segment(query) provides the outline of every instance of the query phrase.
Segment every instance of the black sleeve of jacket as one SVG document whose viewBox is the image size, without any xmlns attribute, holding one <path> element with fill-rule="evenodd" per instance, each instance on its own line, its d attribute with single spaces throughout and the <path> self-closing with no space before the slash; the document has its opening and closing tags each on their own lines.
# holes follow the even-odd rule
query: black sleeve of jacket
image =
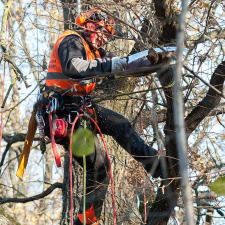
<svg viewBox="0 0 225 225">
<path fill-rule="evenodd" d="M 110 52 L 106 52 L 103 48 L 99 48 L 99 52 L 101 56 L 101 58 L 108 58 L 113 59 L 111 58 L 116 57 L 116 55 Z"/>
<path fill-rule="evenodd" d="M 111 70 L 111 59 L 107 57 L 103 57 L 102 59 L 95 58 L 97 59 L 89 61 L 88 62 L 86 52 L 84 47 L 82 39 L 79 36 L 75 35 L 70 35 L 66 37 L 65 37 L 60 44 L 58 49 L 58 53 L 62 68 L 63 72 L 64 73 L 68 76 L 72 78 L 82 78 L 86 76 L 92 76 L 106 72 L 110 72 Z"/>
</svg>

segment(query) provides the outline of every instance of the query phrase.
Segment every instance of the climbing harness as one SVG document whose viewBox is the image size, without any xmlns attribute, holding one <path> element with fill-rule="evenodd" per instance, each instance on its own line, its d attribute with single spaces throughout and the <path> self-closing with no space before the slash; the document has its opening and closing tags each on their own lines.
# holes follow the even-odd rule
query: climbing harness
<svg viewBox="0 0 225 225">
<path fill-rule="evenodd" d="M 45 120 L 48 120 L 49 134 L 51 141 L 52 148 L 55 160 L 57 167 L 61 167 L 61 163 L 60 156 L 58 152 L 55 139 L 60 140 L 67 136 L 68 132 L 68 126 L 73 124 L 75 118 L 81 113 L 93 115 L 92 104 L 89 96 L 79 96 L 77 95 L 73 97 L 69 96 L 64 96 L 63 100 L 61 93 L 57 92 L 53 92 L 49 89 L 48 91 L 40 94 L 38 105 L 38 110 L 36 116 L 37 123 L 38 125 L 40 142 L 45 143 L 44 136 L 45 138 L 44 128 L 45 124 Z M 68 118 L 58 118 L 58 114 L 64 111 Z M 66 98 L 69 98 L 70 100 L 66 102 Z M 43 114 L 46 116 L 43 119 Z M 47 148 L 44 148 L 43 152 Z"/>
</svg>

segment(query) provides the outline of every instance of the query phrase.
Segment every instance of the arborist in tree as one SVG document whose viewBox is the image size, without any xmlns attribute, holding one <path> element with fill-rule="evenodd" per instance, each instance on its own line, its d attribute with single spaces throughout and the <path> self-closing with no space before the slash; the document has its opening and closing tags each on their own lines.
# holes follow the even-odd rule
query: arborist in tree
<svg viewBox="0 0 225 225">
<path fill-rule="evenodd" d="M 44 106 L 40 109 L 45 121 L 45 134 L 50 137 L 51 133 L 49 127 L 53 126 L 55 143 L 61 144 L 67 149 L 69 149 L 69 136 L 72 122 L 81 111 L 88 113 L 97 123 L 103 134 L 112 136 L 117 142 L 121 146 L 139 162 L 141 162 L 147 172 L 151 171 L 153 163 L 159 158 L 158 152 L 144 143 L 143 139 L 138 135 L 129 121 L 123 116 L 113 111 L 98 105 L 90 101 L 89 94 L 94 90 L 96 83 L 94 76 L 102 74 L 108 72 L 114 72 L 136 67 L 151 67 L 150 60 L 138 60 L 127 66 L 127 58 L 115 57 L 110 53 L 106 53 L 101 47 L 105 44 L 114 33 L 115 27 L 115 20 L 104 11 L 96 7 L 85 13 L 80 13 L 76 19 L 76 23 L 79 27 L 76 31 L 66 30 L 59 38 L 54 46 L 49 65 L 46 80 L 46 87 L 42 90 L 43 98 L 43 105 L 47 105 L 47 113 Z M 86 222 L 88 224 L 98 224 L 104 199 L 110 179 L 109 175 L 108 166 L 105 150 L 101 148 L 96 137 L 95 144 L 95 152 L 91 155 L 87 156 L 87 169 Z M 155 178 L 162 176 L 160 163 L 158 163 L 151 175 Z M 82 202 L 78 216 L 74 221 L 74 225 L 82 224 L 83 220 Z M 75 157 L 76 161 L 82 166 L 82 158 Z M 52 121 L 47 120 L 49 112 L 52 113 Z M 87 80 L 81 79 L 87 77 L 94 77 Z M 93 131 L 96 131 L 94 125 L 91 123 Z M 50 98 L 52 103 L 49 105 Z M 59 129 L 59 121 L 61 126 Z"/>
</svg>

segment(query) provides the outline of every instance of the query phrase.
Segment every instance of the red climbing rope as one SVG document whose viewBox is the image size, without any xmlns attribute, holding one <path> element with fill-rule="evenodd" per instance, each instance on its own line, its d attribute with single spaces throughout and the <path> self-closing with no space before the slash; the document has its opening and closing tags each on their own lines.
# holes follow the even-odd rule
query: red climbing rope
<svg viewBox="0 0 225 225">
<path fill-rule="evenodd" d="M 71 206 L 71 225 L 73 225 L 73 192 L 72 177 L 72 138 L 75 125 L 78 119 L 84 115 L 82 114 L 81 114 L 77 116 L 76 117 L 72 125 L 70 139 L 70 198 L 71 204 L 70 202 Z"/>
<path fill-rule="evenodd" d="M 109 155 L 106 145 L 103 135 L 99 127 L 94 119 L 90 118 L 97 128 L 101 137 L 105 148 L 108 161 L 110 173 L 111 181 L 112 193 L 113 207 L 114 223 L 112 224 L 116 225 L 116 217 L 115 202 L 114 186 L 113 180 L 113 176 L 111 166 Z"/>
<path fill-rule="evenodd" d="M 60 156 L 58 152 L 57 147 L 55 141 L 55 137 L 54 139 L 55 132 L 53 131 L 53 127 L 52 123 L 53 125 L 52 118 L 52 113 L 49 113 L 48 115 L 50 130 L 50 135 L 52 147 L 53 152 L 55 160 L 57 167 L 61 167 L 61 163 Z"/>
</svg>

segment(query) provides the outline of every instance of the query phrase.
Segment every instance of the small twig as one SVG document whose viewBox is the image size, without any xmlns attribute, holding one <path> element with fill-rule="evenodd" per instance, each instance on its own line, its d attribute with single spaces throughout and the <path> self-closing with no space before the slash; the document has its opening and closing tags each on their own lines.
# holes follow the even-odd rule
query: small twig
<svg viewBox="0 0 225 225">
<path fill-rule="evenodd" d="M 4 38 L 5 36 L 5 27 L 7 22 L 9 11 L 10 13 L 10 8 L 13 2 L 13 0 L 9 0 L 11 1 L 6 1 L 4 7 L 4 13 L 2 19 L 2 23 L 0 37 L 0 45 L 2 49 L 2 58 L 3 60 L 8 62 L 9 63 L 13 66 L 13 69 L 16 75 L 18 80 L 21 78 L 24 82 L 26 87 L 28 87 L 28 86 L 24 77 L 23 76 L 22 72 L 19 69 L 10 57 L 7 51 L 7 49 Z"/>
<path fill-rule="evenodd" d="M 210 88 L 212 89 L 218 94 L 225 99 L 225 97 L 220 91 L 210 84 L 203 79 L 199 76 L 192 70 L 187 67 L 188 66 L 183 65 L 184 68 L 190 72 L 196 77 L 200 80 L 206 85 Z"/>
</svg>

